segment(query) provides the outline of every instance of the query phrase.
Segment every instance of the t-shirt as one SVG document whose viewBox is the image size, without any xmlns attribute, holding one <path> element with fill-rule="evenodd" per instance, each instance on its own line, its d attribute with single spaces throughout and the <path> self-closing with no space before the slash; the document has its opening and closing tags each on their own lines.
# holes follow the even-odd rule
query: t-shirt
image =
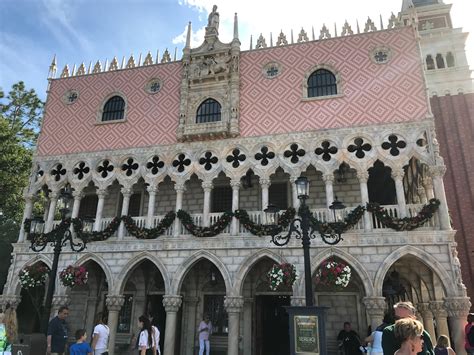
<svg viewBox="0 0 474 355">
<path fill-rule="evenodd" d="M 357 333 L 353 330 L 348 331 L 342 330 L 341 330 L 337 338 L 338 341 L 342 342 L 343 347 L 346 355 L 360 355 L 361 353 L 360 349 L 359 348 L 361 345 L 359 337 Z"/>
<path fill-rule="evenodd" d="M 400 349 L 401 344 L 395 337 L 394 333 L 394 329 L 395 325 L 390 325 L 384 329 L 382 337 L 382 346 L 384 355 L 393 355 L 396 350 Z M 434 355 L 433 347 L 430 336 L 424 329 L 423 334 L 423 348 L 419 355 Z"/>
<path fill-rule="evenodd" d="M 47 334 L 48 336 L 51 335 L 51 353 L 62 353 L 65 351 L 65 347 L 67 342 L 68 335 L 67 334 L 67 328 L 65 320 L 60 319 L 56 316 L 49 322 Z"/>
<path fill-rule="evenodd" d="M 95 349 L 93 350 L 104 350 L 99 353 L 101 353 L 107 349 L 108 345 L 109 332 L 109 328 L 105 325 L 101 324 L 99 324 L 94 327 L 93 334 L 93 338 L 98 337 L 98 339 L 95 345 Z"/>
<path fill-rule="evenodd" d="M 467 350 L 474 349 L 474 346 L 471 346 L 471 344 L 469 342 L 468 335 L 471 330 L 472 327 L 474 327 L 474 324 L 470 323 L 467 323 L 465 327 L 465 349 Z M 472 331 L 474 331 L 473 329 Z"/>
<path fill-rule="evenodd" d="M 152 342 L 150 345 L 148 337 L 148 331 L 145 329 L 141 331 L 139 335 L 138 346 L 139 349 L 143 347 L 146 347 L 146 349 L 152 348 L 154 342 L 153 335 L 152 338 Z"/>
<path fill-rule="evenodd" d="M 372 348 L 372 352 L 378 352 L 382 353 L 383 352 L 382 347 L 382 331 L 376 330 L 378 331 L 373 332 L 372 335 L 373 340 L 371 348 Z"/>
<path fill-rule="evenodd" d="M 160 347 L 160 332 L 156 326 L 152 326 L 153 334 L 154 345 L 156 346 L 157 354 L 161 354 Z"/>
<path fill-rule="evenodd" d="M 71 345 L 69 354 L 72 355 L 87 355 L 87 354 L 92 352 L 92 350 L 90 346 L 87 342 L 82 342 L 84 343 L 76 343 L 72 345 Z"/>
<path fill-rule="evenodd" d="M 199 336 L 199 340 L 209 340 L 209 336 L 212 332 L 212 324 L 210 321 L 207 323 L 203 321 L 201 321 L 198 328 Z M 207 327 L 207 331 L 202 329 L 206 329 Z"/>
</svg>

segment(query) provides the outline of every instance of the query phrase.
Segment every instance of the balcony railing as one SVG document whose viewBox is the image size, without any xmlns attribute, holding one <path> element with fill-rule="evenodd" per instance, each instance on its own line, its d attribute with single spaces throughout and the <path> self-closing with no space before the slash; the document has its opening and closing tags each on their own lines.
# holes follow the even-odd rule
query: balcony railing
<svg viewBox="0 0 474 355">
<path fill-rule="evenodd" d="M 334 218 L 331 211 L 326 208 L 311 209 L 313 216 L 319 220 L 326 222 L 332 222 Z M 251 221 L 257 224 L 267 224 L 265 213 L 261 211 L 247 211 Z M 424 205 L 422 204 L 411 204 L 407 206 L 407 217 L 413 217 L 417 215 Z M 400 217 L 399 205 L 384 205 L 383 208 L 388 211 L 389 215 L 396 218 Z M 437 229 L 439 225 L 437 214 L 424 224 L 421 228 L 426 229 Z M 371 226 L 372 230 L 382 230 L 386 229 L 380 221 L 373 215 L 369 213 L 371 216 Z M 190 215 L 195 225 L 199 226 L 203 226 L 203 214 L 198 213 Z M 147 216 L 140 216 L 138 217 L 132 217 L 138 227 L 146 227 Z M 102 218 L 100 222 L 100 231 L 104 230 L 114 218 L 110 217 L 108 218 Z M 209 213 L 209 224 L 214 224 L 220 217 L 223 213 Z M 163 215 L 153 216 L 151 227 L 156 227 L 165 216 Z M 364 220 L 362 217 L 353 228 L 353 230 L 364 230 Z M 179 225 L 179 235 L 189 235 L 189 233 L 180 222 Z M 242 225 L 238 224 L 238 233 L 244 235 L 250 232 Z M 169 236 L 175 235 L 173 232 L 174 224 L 164 232 L 164 235 Z M 344 218 L 356 207 L 348 207 L 342 212 Z M 230 223 L 221 234 L 225 235 L 230 234 Z M 126 228 L 123 236 L 130 236 Z M 61 221 L 54 221 L 54 227 L 58 225 Z"/>
</svg>

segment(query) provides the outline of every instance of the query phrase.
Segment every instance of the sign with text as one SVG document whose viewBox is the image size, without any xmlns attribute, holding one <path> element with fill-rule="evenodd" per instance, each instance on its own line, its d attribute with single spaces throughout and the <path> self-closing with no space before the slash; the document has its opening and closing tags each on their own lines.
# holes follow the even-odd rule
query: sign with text
<svg viewBox="0 0 474 355">
<path fill-rule="evenodd" d="M 295 354 L 300 355 L 320 355 L 319 344 L 318 316 L 312 315 L 295 315 L 293 319 L 294 319 L 294 328 L 295 350 Z"/>
</svg>

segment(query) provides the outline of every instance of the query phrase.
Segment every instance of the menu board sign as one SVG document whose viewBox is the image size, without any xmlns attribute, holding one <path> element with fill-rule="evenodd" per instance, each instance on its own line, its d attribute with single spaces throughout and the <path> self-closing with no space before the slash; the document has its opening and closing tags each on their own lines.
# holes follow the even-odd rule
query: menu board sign
<svg viewBox="0 0 474 355">
<path fill-rule="evenodd" d="M 295 315 L 293 319 L 294 319 L 294 328 L 295 350 L 295 355 L 313 355 L 320 354 L 318 324 L 318 316 L 312 315 Z"/>
</svg>

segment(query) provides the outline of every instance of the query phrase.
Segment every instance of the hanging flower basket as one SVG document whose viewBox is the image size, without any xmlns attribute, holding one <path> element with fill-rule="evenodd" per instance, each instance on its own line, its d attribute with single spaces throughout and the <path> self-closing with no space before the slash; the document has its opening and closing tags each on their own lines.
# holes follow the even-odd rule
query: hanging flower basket
<svg viewBox="0 0 474 355">
<path fill-rule="evenodd" d="M 347 287 L 350 281 L 351 277 L 351 268 L 346 264 L 342 262 L 337 261 L 333 259 L 328 259 L 323 261 L 317 271 L 315 280 L 316 284 L 339 288 L 343 288 Z"/>
<path fill-rule="evenodd" d="M 291 288 L 298 277 L 298 273 L 296 269 L 295 265 L 287 263 L 283 263 L 281 264 L 274 264 L 270 270 L 267 275 L 269 279 L 270 289 L 274 291 L 279 289 L 284 286 Z"/>
<path fill-rule="evenodd" d="M 19 273 L 20 286 L 24 289 L 30 289 L 42 286 L 45 284 L 47 278 L 50 271 L 49 267 L 43 264 L 36 264 L 24 267 Z"/>
<path fill-rule="evenodd" d="M 77 266 L 70 265 L 59 273 L 59 277 L 62 284 L 67 287 L 71 287 L 83 285 L 87 284 L 88 277 L 88 273 L 85 267 L 81 266 L 75 267 Z"/>
</svg>

